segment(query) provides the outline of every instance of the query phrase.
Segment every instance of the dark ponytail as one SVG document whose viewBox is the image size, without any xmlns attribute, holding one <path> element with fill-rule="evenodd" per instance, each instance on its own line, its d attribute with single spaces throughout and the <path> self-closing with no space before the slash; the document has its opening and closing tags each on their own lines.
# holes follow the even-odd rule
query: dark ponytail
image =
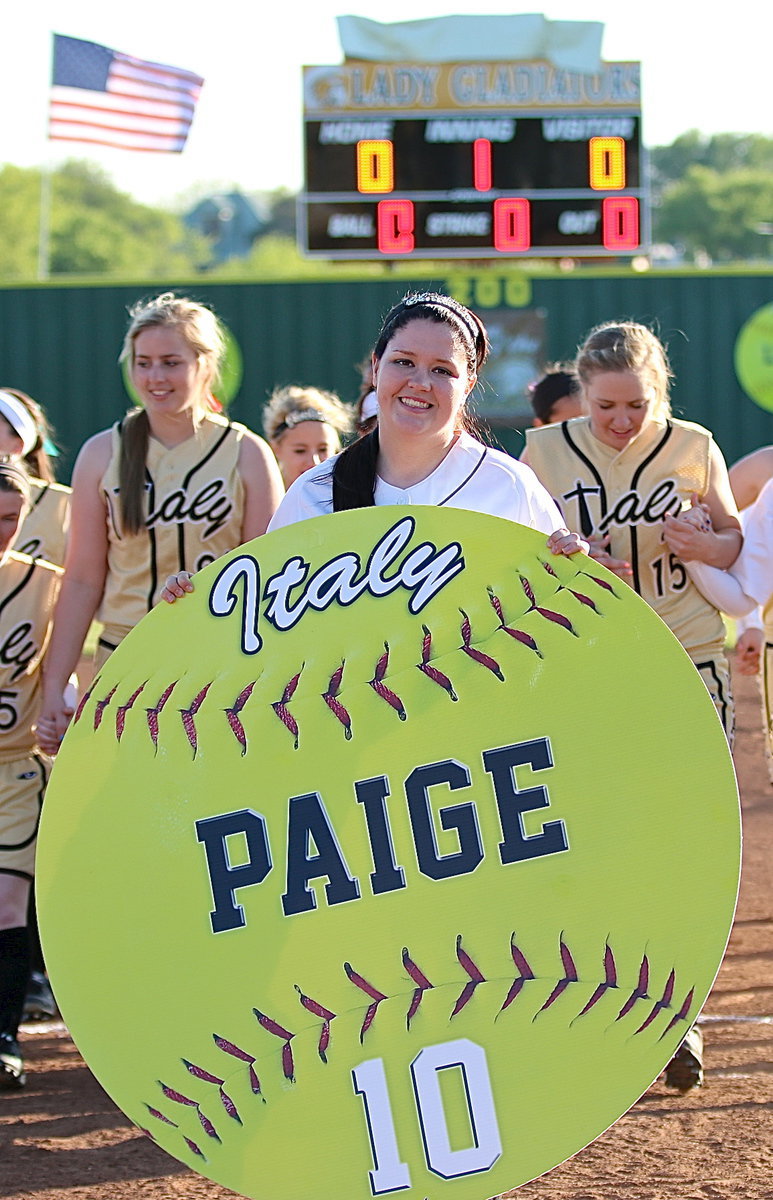
<svg viewBox="0 0 773 1200">
<path fill-rule="evenodd" d="M 333 512 L 373 506 L 379 447 L 378 425 L 372 431 L 350 445 L 337 459 L 333 469 Z"/>
</svg>

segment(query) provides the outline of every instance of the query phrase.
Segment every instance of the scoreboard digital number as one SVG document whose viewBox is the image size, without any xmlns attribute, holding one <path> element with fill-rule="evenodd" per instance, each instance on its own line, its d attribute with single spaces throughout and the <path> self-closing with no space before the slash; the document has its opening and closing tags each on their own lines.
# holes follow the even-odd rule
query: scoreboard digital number
<svg viewBox="0 0 773 1200">
<path fill-rule="evenodd" d="M 435 101 L 438 107 L 401 111 L 394 88 L 344 87 L 340 79 L 307 107 L 305 123 L 305 188 L 299 204 L 299 242 L 305 254 L 331 258 L 365 258 L 634 255 L 645 251 L 649 238 L 649 219 L 643 175 L 639 105 L 631 100 L 632 87 L 576 92 L 569 97 L 583 102 L 550 106 L 539 93 L 526 105 L 506 96 L 508 106 L 495 106 L 502 92 L 483 106 L 479 91 L 469 96 L 470 104 L 454 106 L 452 68 L 432 68 L 447 71 L 431 93 L 426 79 L 417 102 Z M 356 96 L 384 107 L 378 112 L 352 102 Z M 355 68 L 332 68 L 345 76 Z"/>
</svg>

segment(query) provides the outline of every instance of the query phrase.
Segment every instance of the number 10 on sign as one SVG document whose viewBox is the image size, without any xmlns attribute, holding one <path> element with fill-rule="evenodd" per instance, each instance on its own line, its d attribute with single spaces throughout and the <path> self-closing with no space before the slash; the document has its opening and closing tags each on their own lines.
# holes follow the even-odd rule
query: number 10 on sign
<svg viewBox="0 0 773 1200">
<path fill-rule="evenodd" d="M 459 1039 L 423 1048 L 410 1066 L 415 1103 L 427 1166 L 434 1174 L 448 1180 L 489 1170 L 503 1153 L 485 1051 L 481 1046 L 467 1039 Z M 377 1057 L 359 1064 L 352 1072 L 354 1091 L 362 1098 L 374 1165 L 369 1175 L 372 1194 L 379 1195 L 410 1189 L 412 1185 L 409 1165 L 402 1159 L 383 1060 Z M 461 1082 L 466 1103 L 470 1145 L 452 1149 L 441 1089 L 441 1072 L 455 1071 Z"/>
</svg>

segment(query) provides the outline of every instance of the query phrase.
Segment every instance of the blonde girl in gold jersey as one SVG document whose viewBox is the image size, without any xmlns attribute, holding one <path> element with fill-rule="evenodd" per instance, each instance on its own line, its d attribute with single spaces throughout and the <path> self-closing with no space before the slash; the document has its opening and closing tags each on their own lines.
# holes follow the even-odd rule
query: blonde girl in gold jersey
<svg viewBox="0 0 773 1200">
<path fill-rule="evenodd" d="M 77 664 L 90 623 L 96 614 L 103 627 L 96 667 L 155 603 L 170 572 L 197 570 L 234 547 L 264 532 L 284 490 L 275 460 L 265 441 L 249 430 L 212 411 L 211 395 L 225 347 L 216 314 L 201 304 L 166 293 L 133 309 L 121 356 L 126 363 L 141 404 L 114 427 L 95 435 L 83 446 L 74 467 L 71 529 L 63 582 L 47 664 L 39 729 L 42 744 L 54 753 L 72 715 L 62 703 L 62 687 Z"/>
<path fill-rule="evenodd" d="M 733 563 L 741 547 L 740 523 L 723 456 L 707 429 L 672 417 L 668 395 L 670 372 L 664 348 L 649 328 L 629 321 L 602 325 L 591 331 L 578 353 L 574 368 L 582 384 L 585 415 L 558 425 L 527 431 L 527 460 L 558 503 L 568 525 L 590 541 L 592 555 L 622 577 L 651 604 L 685 647 L 706 681 L 729 736 L 732 732 L 732 705 L 724 647 L 725 631 L 720 612 L 701 595 L 683 564 L 695 560 L 725 569 Z M 698 499 L 712 519 L 702 524 L 686 515 Z"/>
<path fill-rule="evenodd" d="M 672 418 L 668 394 L 670 372 L 664 346 L 649 328 L 633 322 L 606 323 L 592 330 L 578 352 L 574 367 L 581 382 L 585 415 L 563 423 L 527 431 L 527 460 L 560 507 L 567 525 L 589 541 L 592 555 L 624 579 L 649 602 L 680 641 L 703 677 L 730 740 L 733 732 L 733 706 L 725 647 L 725 628 L 720 612 L 701 595 L 684 564 L 696 560 L 725 569 L 735 561 L 742 544 L 739 518 L 723 458 L 708 429 Z M 684 1091 L 702 1082 L 702 1036 L 697 1026 L 690 1031 L 666 1072 L 667 1084 Z M 691 509 L 699 500 L 711 520 L 700 521 Z M 668 704 L 667 687 L 664 683 L 663 704 Z"/>
<path fill-rule="evenodd" d="M 23 1087 L 25 1076 L 17 1039 L 29 974 L 28 902 L 34 871 L 35 845 L 43 795 L 52 764 L 40 751 L 36 732 L 42 660 L 49 640 L 52 613 L 61 575 L 60 568 L 12 551 L 31 500 L 30 482 L 22 465 L 8 458 L 0 459 L 0 1089 Z"/>
<path fill-rule="evenodd" d="M 53 441 L 53 432 L 43 408 L 30 396 L 20 389 L 6 386 L 0 388 L 0 453 L 22 461 L 30 477 L 30 502 L 14 546 L 15 552 L 63 566 L 69 526 L 71 488 L 56 482 L 50 455 L 56 453 Z M 38 933 L 33 887 L 30 898 L 29 926 L 32 968 L 24 1014 L 24 1020 L 45 1020 L 56 1016 L 57 1009 L 46 975 Z"/>
</svg>

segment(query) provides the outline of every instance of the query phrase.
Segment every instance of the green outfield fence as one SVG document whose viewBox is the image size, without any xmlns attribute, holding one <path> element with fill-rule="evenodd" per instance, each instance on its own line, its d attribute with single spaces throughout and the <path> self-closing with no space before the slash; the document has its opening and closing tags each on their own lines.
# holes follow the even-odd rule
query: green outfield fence
<svg viewBox="0 0 773 1200">
<path fill-rule="evenodd" d="M 630 318 L 653 325 L 668 345 L 675 374 L 673 403 L 676 414 L 711 427 L 729 462 L 773 438 L 772 415 L 744 393 L 734 370 L 734 348 L 740 330 L 755 311 L 773 302 L 773 271 L 635 271 L 624 269 L 595 269 L 529 274 L 521 270 L 453 264 L 445 274 L 427 278 L 226 284 L 170 281 L 168 288 L 210 304 L 229 326 L 241 348 L 244 369 L 241 387 L 229 408 L 232 415 L 260 432 L 262 407 L 273 386 L 290 383 L 315 384 L 353 401 L 359 388 L 358 363 L 367 355 L 384 312 L 407 290 L 445 289 L 478 310 L 493 330 L 495 354 L 492 371 L 495 382 L 482 392 L 482 408 L 491 418 L 501 444 L 516 454 L 523 444 L 519 430 L 528 420 L 524 385 L 544 361 L 570 357 L 589 327 L 608 319 Z M 44 405 L 56 429 L 62 452 L 59 476 L 67 482 L 75 453 L 86 437 L 117 419 L 129 404 L 117 362 L 130 304 L 165 289 L 158 285 L 79 284 L 0 288 L 0 384 L 24 389 Z M 773 375 L 773 337 L 768 365 Z"/>
</svg>

